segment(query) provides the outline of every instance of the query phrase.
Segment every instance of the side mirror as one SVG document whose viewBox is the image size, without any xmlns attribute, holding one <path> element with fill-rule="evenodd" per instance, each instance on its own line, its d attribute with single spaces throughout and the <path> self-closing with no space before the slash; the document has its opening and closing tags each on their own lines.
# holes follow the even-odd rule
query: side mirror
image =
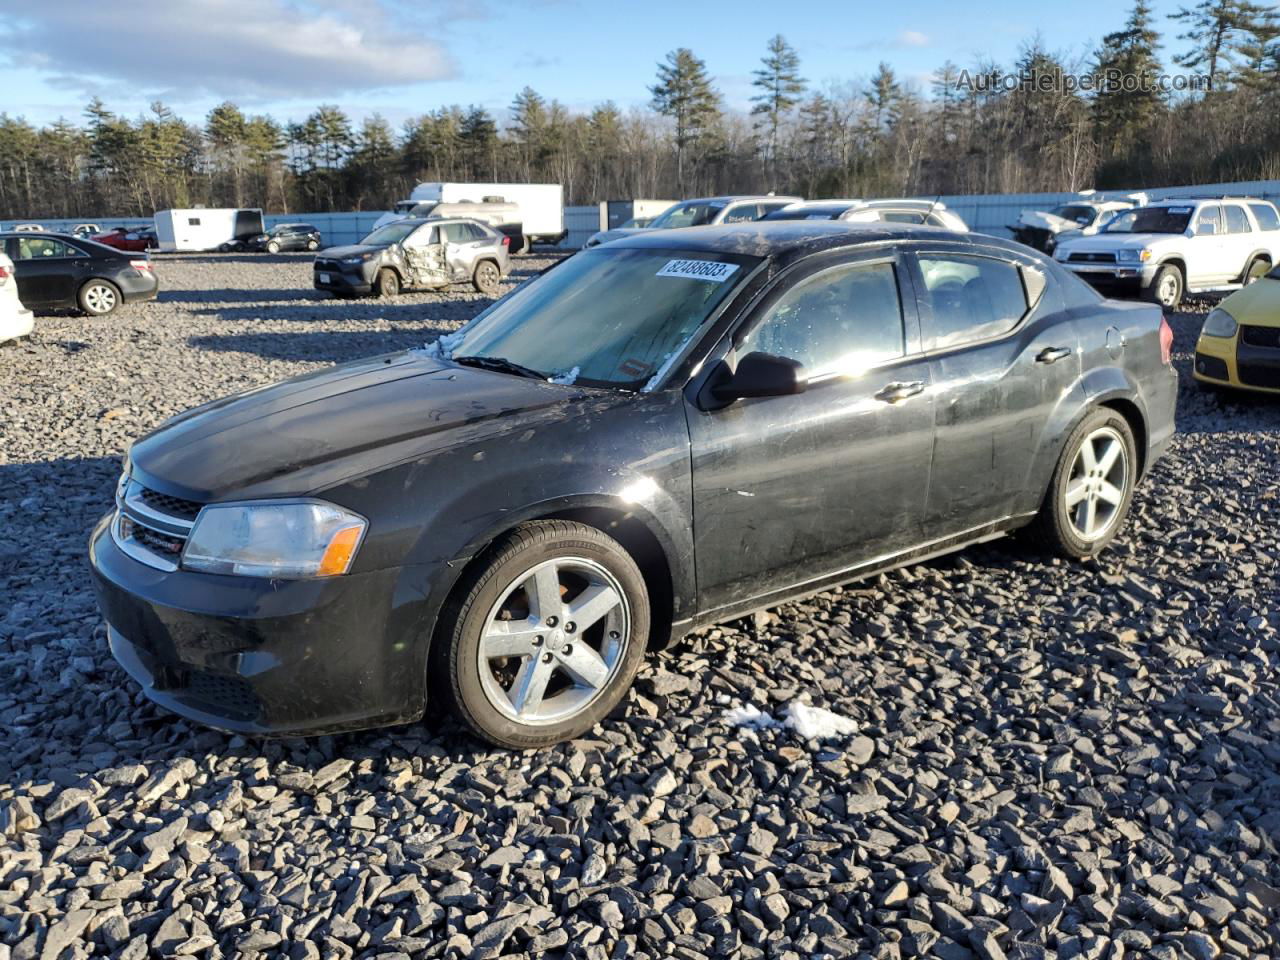
<svg viewBox="0 0 1280 960">
<path fill-rule="evenodd" d="M 740 359 L 735 370 L 731 372 L 723 361 L 709 383 L 711 396 L 718 402 L 725 404 L 741 399 L 792 395 L 805 392 L 809 383 L 802 364 L 792 359 L 761 352 L 753 352 Z"/>
</svg>

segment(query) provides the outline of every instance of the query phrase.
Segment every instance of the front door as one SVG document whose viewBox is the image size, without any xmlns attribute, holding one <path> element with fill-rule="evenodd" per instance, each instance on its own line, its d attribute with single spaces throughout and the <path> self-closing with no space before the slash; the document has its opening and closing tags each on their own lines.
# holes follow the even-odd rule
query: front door
<svg viewBox="0 0 1280 960">
<path fill-rule="evenodd" d="M 898 259 L 845 256 L 782 277 L 735 335 L 725 360 L 731 363 L 756 351 L 801 361 L 811 381 L 807 391 L 796 395 L 740 400 L 721 409 L 703 410 L 691 395 L 686 412 L 691 432 L 695 546 L 700 611 L 707 612 L 803 584 L 915 545 L 928 490 L 933 424 L 927 361 L 918 358 L 918 330 L 909 285 Z"/>
<path fill-rule="evenodd" d="M 18 237 L 11 244 L 19 297 L 28 308 L 35 305 L 72 305 L 76 294 L 76 279 L 81 268 L 78 261 L 87 262 L 89 258 L 80 251 L 55 238 L 31 234 Z"/>
<path fill-rule="evenodd" d="M 923 525 L 925 537 L 931 541 L 956 536 L 1010 516 L 1025 496 L 1028 479 L 1047 421 L 1064 394 L 1078 381 L 1081 365 L 1079 338 L 1072 320 L 1061 312 L 1058 291 L 1048 287 L 1044 275 L 1029 262 L 1020 264 L 993 254 L 988 257 L 941 247 L 921 250 L 914 256 L 923 341 L 931 356 L 930 375 L 934 391 L 935 433 L 930 495 Z"/>
<path fill-rule="evenodd" d="M 414 287 L 437 287 L 447 285 L 451 279 L 444 259 L 444 246 L 440 233 L 440 227 L 433 225 L 423 225 L 402 242 L 402 253 L 408 275 L 408 285 Z"/>
</svg>

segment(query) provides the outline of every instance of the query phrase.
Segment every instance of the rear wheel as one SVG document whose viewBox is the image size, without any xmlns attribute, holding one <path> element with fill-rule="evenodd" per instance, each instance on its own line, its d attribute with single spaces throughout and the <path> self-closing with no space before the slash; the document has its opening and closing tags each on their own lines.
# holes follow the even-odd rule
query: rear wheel
<svg viewBox="0 0 1280 960">
<path fill-rule="evenodd" d="M 615 541 L 597 529 L 566 521 L 538 521 L 521 526 L 491 547 L 486 564 L 475 574 L 460 603 L 448 610 L 432 654 L 433 675 L 445 688 L 457 714 L 477 735 L 497 745 L 512 748 L 538 748 L 580 735 L 605 717 L 623 697 L 643 659 L 649 628 L 649 602 L 643 578 L 631 556 Z"/>
<path fill-rule="evenodd" d="M 78 296 L 78 302 L 82 311 L 91 316 L 103 316 L 111 313 L 118 307 L 121 301 L 120 291 L 110 282 L 103 280 L 91 280 L 82 287 Z"/>
<path fill-rule="evenodd" d="M 1031 535 L 1049 550 L 1069 558 L 1083 559 L 1100 553 L 1116 536 L 1130 507 L 1137 476 L 1136 448 L 1131 428 L 1123 416 L 1104 407 L 1088 415 L 1070 435 L 1056 467 L 1039 514 L 1028 529 Z"/>
<path fill-rule="evenodd" d="M 488 296 L 495 296 L 500 289 L 501 275 L 497 264 L 489 260 L 483 260 L 478 263 L 473 274 L 473 284 L 477 291 Z"/>
<path fill-rule="evenodd" d="M 1158 270 L 1151 284 L 1144 292 L 1146 298 L 1170 310 L 1175 309 L 1181 304 L 1185 290 L 1185 283 L 1182 272 L 1176 265 L 1166 264 Z"/>
<path fill-rule="evenodd" d="M 516 251 L 519 254 L 526 254 L 530 252 L 532 247 L 532 240 L 527 236 L 522 234 L 518 248 Z"/>
<path fill-rule="evenodd" d="M 374 293 L 380 297 L 394 297 L 400 293 L 400 282 L 398 274 L 390 268 L 381 268 L 377 274 L 374 285 Z"/>
</svg>

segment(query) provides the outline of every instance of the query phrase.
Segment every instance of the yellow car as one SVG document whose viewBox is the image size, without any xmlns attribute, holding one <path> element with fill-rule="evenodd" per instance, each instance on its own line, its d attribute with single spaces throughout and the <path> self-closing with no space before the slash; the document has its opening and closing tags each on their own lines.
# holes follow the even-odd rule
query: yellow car
<svg viewBox="0 0 1280 960">
<path fill-rule="evenodd" d="M 1208 314 L 1196 346 L 1193 377 L 1202 385 L 1209 387 L 1227 387 L 1280 394 L 1280 267 L 1274 267 L 1261 278 L 1229 296 Z"/>
</svg>

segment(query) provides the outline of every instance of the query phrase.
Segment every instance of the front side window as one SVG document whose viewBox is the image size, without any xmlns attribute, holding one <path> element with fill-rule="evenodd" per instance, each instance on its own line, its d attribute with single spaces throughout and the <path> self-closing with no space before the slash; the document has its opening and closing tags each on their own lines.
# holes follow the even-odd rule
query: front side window
<svg viewBox="0 0 1280 960">
<path fill-rule="evenodd" d="M 801 362 L 810 378 L 832 374 L 853 376 L 875 365 L 905 355 L 905 338 L 903 320 L 894 264 L 883 262 L 868 264 L 847 264 L 830 268 L 799 281 L 777 300 L 736 349 L 738 357 L 757 351 L 785 357 Z"/>
<path fill-rule="evenodd" d="M 413 220 L 405 220 L 391 223 L 373 231 L 360 242 L 364 245 L 377 246 L 387 246 L 404 240 L 420 226 L 420 222 Z"/>
<path fill-rule="evenodd" d="M 1201 210 L 1196 222 L 1196 235 L 1220 235 L 1224 232 L 1220 207 L 1216 204 L 1204 206 Z"/>
<path fill-rule="evenodd" d="M 1020 272 L 1014 264 L 986 257 L 923 255 L 918 260 L 932 314 L 932 324 L 926 340 L 929 349 L 941 349 L 999 336 L 1015 327 L 1028 310 L 1028 302 Z"/>
<path fill-rule="evenodd" d="M 18 239 L 18 260 L 38 260 L 50 258 L 65 258 L 73 255 L 72 251 L 64 244 L 56 240 L 44 238 L 29 238 L 24 236 Z"/>
<path fill-rule="evenodd" d="M 1224 207 L 1227 232 L 1233 234 L 1239 234 L 1253 232 L 1243 207 L 1232 204 Z"/>
<path fill-rule="evenodd" d="M 528 282 L 476 318 L 449 349 L 452 357 L 502 358 L 549 377 L 572 375 L 576 383 L 641 390 L 678 355 L 759 263 L 754 257 L 673 250 L 617 249 L 601 246 L 578 253 L 532 281 Z"/>
<path fill-rule="evenodd" d="M 1165 206 L 1138 208 L 1123 213 L 1110 220 L 1102 232 L 1106 233 L 1151 233 L 1174 234 L 1186 233 L 1193 209 L 1189 206 Z"/>
</svg>

